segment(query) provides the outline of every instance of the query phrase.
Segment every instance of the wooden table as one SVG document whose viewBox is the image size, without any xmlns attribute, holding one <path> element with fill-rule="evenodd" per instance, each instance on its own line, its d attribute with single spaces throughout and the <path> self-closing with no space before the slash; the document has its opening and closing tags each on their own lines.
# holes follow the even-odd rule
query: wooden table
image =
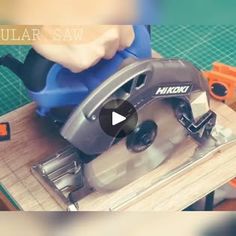
<svg viewBox="0 0 236 236">
<path fill-rule="evenodd" d="M 110 193 L 101 193 L 95 192 L 86 197 L 79 202 L 80 210 L 141 210 L 145 211 L 150 210 L 161 211 L 170 210 L 175 211 L 183 209 L 229 181 L 236 176 L 236 144 L 229 145 L 204 161 L 186 170 L 183 174 L 175 176 L 169 176 L 161 181 L 157 181 L 164 175 L 186 161 L 193 152 L 196 145 L 191 139 L 187 139 L 174 155 L 158 168 L 120 190 Z M 50 128 L 48 124 L 35 116 L 35 106 L 33 103 L 23 107 L 4 116 L 0 117 L 0 122 L 10 122 L 12 131 L 11 141 L 1 142 L 0 147 L 1 154 L 0 161 L 0 181 L 19 204 L 23 210 L 62 210 L 61 206 L 54 200 L 44 188 L 35 178 L 32 174 L 30 169 L 33 164 L 49 156 L 65 146 L 69 143 L 62 139 L 54 128 Z M 218 123 L 232 129 L 236 134 L 236 113 L 224 104 L 212 101 L 212 109 L 218 114 Z"/>
</svg>

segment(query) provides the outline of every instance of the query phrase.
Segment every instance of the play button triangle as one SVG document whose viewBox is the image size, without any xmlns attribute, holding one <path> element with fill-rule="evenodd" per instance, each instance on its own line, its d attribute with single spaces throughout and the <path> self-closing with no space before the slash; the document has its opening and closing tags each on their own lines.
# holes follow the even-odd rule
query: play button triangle
<svg viewBox="0 0 236 236">
<path fill-rule="evenodd" d="M 114 126 L 126 120 L 126 117 L 121 115 L 118 113 L 113 111 L 112 114 L 112 126 Z"/>
</svg>

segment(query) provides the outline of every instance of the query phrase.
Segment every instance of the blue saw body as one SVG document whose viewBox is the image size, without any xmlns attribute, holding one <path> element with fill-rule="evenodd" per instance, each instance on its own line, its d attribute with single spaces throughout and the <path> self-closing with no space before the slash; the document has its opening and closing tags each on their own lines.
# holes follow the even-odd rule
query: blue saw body
<svg viewBox="0 0 236 236">
<path fill-rule="evenodd" d="M 103 59 L 94 66 L 80 73 L 74 73 L 60 65 L 49 61 L 38 54 L 34 51 L 32 57 L 32 50 L 26 58 L 24 64 L 16 60 L 16 59 L 9 55 L 2 59 L 3 62 L 1 64 L 6 66 L 14 72 L 21 78 L 27 89 L 31 99 L 36 102 L 38 106 L 37 113 L 41 116 L 47 116 L 52 109 L 77 106 L 96 88 L 105 80 L 118 71 L 124 61 L 129 58 L 138 59 L 146 59 L 151 57 L 151 41 L 149 32 L 146 26 L 142 25 L 137 25 L 132 27 L 134 27 L 135 37 L 134 41 L 130 47 L 122 51 L 117 52 L 115 56 L 112 59 L 108 60 Z"/>
<path fill-rule="evenodd" d="M 123 61 L 128 58 L 143 59 L 151 57 L 151 47 L 150 36 L 145 26 L 134 26 L 135 34 L 135 39 L 131 47 L 119 52 L 110 60 L 106 60 L 104 59 L 94 66 L 80 73 L 74 73 L 58 64 L 54 64 L 50 70 L 47 76 L 46 85 L 44 89 L 39 92 L 33 92 L 28 90 L 30 96 L 38 105 L 38 112 L 41 116 L 45 116 L 49 112 L 51 108 L 55 108 L 74 105 L 78 105 L 97 87 L 105 80 L 118 71 Z"/>
</svg>

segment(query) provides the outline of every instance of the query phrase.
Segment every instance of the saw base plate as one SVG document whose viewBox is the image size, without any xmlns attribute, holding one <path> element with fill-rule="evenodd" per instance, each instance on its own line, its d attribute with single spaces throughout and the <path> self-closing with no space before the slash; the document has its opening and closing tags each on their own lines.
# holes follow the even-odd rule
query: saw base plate
<svg viewBox="0 0 236 236">
<path fill-rule="evenodd" d="M 32 168 L 32 172 L 40 182 L 63 208 L 70 211 L 79 210 L 79 201 L 94 191 L 88 184 L 82 173 L 82 168 L 79 162 L 79 155 L 77 150 L 71 146 L 69 146 L 47 159 L 36 164 Z M 110 210 L 115 210 L 122 209 L 131 199 L 136 198 L 138 201 L 139 196 L 143 196 L 146 192 L 150 192 L 150 189 L 160 187 L 168 180 L 170 180 L 183 174 L 195 166 L 206 161 L 216 153 L 220 151 L 229 145 L 236 143 L 236 135 L 234 135 L 230 129 L 227 129 L 217 125 L 213 130 L 211 138 L 205 143 L 200 145 L 196 145 L 192 156 L 186 161 L 185 161 L 180 165 L 166 172 L 160 177 L 143 188 L 137 192 L 133 192 L 131 195 L 124 197 L 114 204 L 113 205 Z"/>
<path fill-rule="evenodd" d="M 82 198 L 92 192 L 92 189 L 88 185 L 83 177 L 82 172 L 82 167 L 79 161 L 78 152 L 73 146 L 69 146 L 64 149 L 58 152 L 54 155 L 32 166 L 32 171 L 35 176 L 40 182 L 50 193 L 63 208 L 77 208 L 77 202 Z"/>
</svg>

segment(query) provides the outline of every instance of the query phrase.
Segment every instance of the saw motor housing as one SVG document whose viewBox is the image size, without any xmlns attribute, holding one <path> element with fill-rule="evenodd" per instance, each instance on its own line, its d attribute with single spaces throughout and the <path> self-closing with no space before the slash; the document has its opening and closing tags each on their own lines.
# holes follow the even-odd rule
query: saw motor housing
<svg viewBox="0 0 236 236">
<path fill-rule="evenodd" d="M 40 55 L 32 47 L 29 51 L 23 63 L 19 61 L 11 55 L 9 54 L 0 58 L 0 64 L 8 68 L 13 72 L 21 79 L 25 86 L 31 99 L 37 103 L 37 114 L 42 117 L 45 117 L 57 122 L 64 123 L 67 118 L 67 113 L 70 113 L 73 108 L 77 106 L 95 89 L 104 81 L 119 70 L 123 65 L 125 60 L 130 59 L 141 59 L 150 58 L 152 53 L 151 46 L 151 39 L 147 27 L 144 25 L 133 26 L 135 37 L 133 42 L 130 47 L 116 53 L 110 60 L 102 59 L 95 65 L 79 73 L 74 73 L 61 65 L 47 59 Z M 59 113 L 66 113 L 62 115 Z"/>
</svg>

